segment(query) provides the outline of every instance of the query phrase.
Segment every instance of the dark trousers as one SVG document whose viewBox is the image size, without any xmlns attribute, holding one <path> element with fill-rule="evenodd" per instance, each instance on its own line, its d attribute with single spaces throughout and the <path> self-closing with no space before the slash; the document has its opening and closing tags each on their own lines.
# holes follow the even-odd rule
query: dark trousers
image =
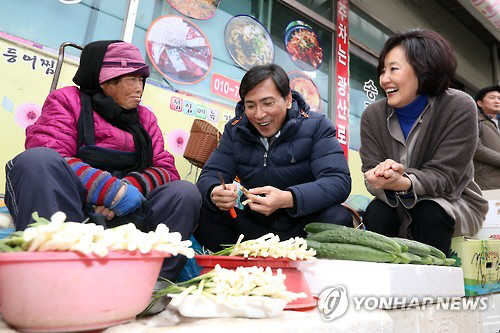
<svg viewBox="0 0 500 333">
<path fill-rule="evenodd" d="M 451 240 L 454 230 L 454 226 L 455 222 L 438 203 L 430 200 L 421 200 L 413 208 L 408 210 L 412 218 L 409 228 L 413 239 L 420 242 L 434 246 L 448 255 L 451 244 Z M 363 221 L 367 229 L 390 237 L 399 237 L 400 221 L 396 208 L 391 207 L 381 200 L 375 198 L 368 206 L 364 215 Z"/>
<path fill-rule="evenodd" d="M 40 147 L 27 150 L 8 162 L 6 166 L 6 191 L 5 202 L 13 218 L 17 230 L 24 230 L 31 221 L 31 214 L 36 211 L 42 217 L 49 219 L 54 212 L 61 211 L 67 215 L 67 221 L 73 221 L 80 222 L 90 216 L 91 221 L 111 227 L 132 222 L 142 231 L 147 232 L 155 229 L 158 224 L 162 223 L 168 226 L 170 230 L 178 232 L 182 235 L 182 239 L 189 239 L 199 219 L 199 209 L 201 205 L 201 197 L 196 186 L 186 181 L 174 181 L 156 188 L 146 195 L 146 201 L 138 211 L 131 215 L 120 218 L 116 217 L 110 221 L 106 221 L 103 215 L 94 213 L 92 207 L 84 204 L 86 191 L 83 184 L 75 173 L 58 153 L 52 149 Z M 187 260 L 183 255 L 165 259 L 160 275 L 174 282 Z"/>
<path fill-rule="evenodd" d="M 233 220 L 227 211 L 218 210 L 214 211 L 202 205 L 198 226 L 195 232 L 195 237 L 200 244 L 215 252 L 222 249 L 221 244 L 235 244 L 240 234 L 244 234 L 244 240 L 255 239 L 268 233 L 272 233 L 279 236 L 281 240 L 286 240 L 293 237 L 306 237 L 304 226 L 311 222 L 319 222 L 332 223 L 352 227 L 353 223 L 352 217 L 346 208 L 341 205 L 334 205 L 317 213 L 300 217 L 292 218 L 282 209 L 272 214 L 272 221 L 267 217 L 261 214 L 253 212 L 247 208 L 243 210 L 236 209 L 237 217 Z"/>
</svg>

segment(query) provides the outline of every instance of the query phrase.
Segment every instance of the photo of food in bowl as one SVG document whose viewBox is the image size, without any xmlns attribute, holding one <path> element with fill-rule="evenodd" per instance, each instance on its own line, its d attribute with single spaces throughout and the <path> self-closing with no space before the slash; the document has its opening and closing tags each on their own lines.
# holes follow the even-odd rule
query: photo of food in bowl
<svg viewBox="0 0 500 333">
<path fill-rule="evenodd" d="M 225 42 L 227 50 L 234 61 L 241 67 L 247 70 L 254 66 L 268 64 L 272 63 L 274 58 L 274 46 L 267 30 L 261 23 L 252 17 L 247 15 L 239 15 L 232 18 L 227 24 L 225 30 Z"/>
<path fill-rule="evenodd" d="M 288 30 L 296 26 L 305 26 L 311 29 L 313 28 L 308 24 L 301 20 L 292 20 L 287 26 L 285 30 L 285 35 Z"/>
<path fill-rule="evenodd" d="M 212 18 L 215 14 L 221 0 L 167 0 L 168 3 L 175 9 L 182 14 L 191 18 L 204 20 Z"/>
<path fill-rule="evenodd" d="M 288 73 L 290 80 L 290 88 L 300 93 L 304 98 L 309 105 L 312 111 L 321 112 L 321 98 L 319 90 L 312 80 L 304 73 L 300 71 L 292 71 Z"/>
<path fill-rule="evenodd" d="M 295 25 L 285 32 L 285 43 L 287 51 L 293 62 L 300 68 L 306 71 L 314 71 L 319 68 L 323 60 L 323 51 L 318 38 L 316 34 L 311 27 L 303 25 Z"/>
<path fill-rule="evenodd" d="M 212 51 L 208 40 L 201 30 L 192 22 L 179 16 L 171 15 L 166 15 L 155 20 L 148 29 L 146 37 L 146 47 L 148 56 L 154 67 L 168 80 L 183 84 L 196 83 L 204 79 L 210 70 L 212 63 Z"/>
</svg>

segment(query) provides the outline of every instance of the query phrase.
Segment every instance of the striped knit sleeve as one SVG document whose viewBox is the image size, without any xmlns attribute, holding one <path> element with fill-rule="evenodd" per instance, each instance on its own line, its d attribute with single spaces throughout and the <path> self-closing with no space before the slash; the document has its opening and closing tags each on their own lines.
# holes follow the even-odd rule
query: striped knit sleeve
<svg viewBox="0 0 500 333">
<path fill-rule="evenodd" d="M 82 182 L 87 190 L 85 203 L 100 206 L 110 207 L 112 202 L 123 183 L 120 179 L 112 176 L 109 172 L 94 168 L 84 162 L 80 159 L 72 157 L 67 157 L 66 160 L 69 165 L 75 172 Z"/>
<path fill-rule="evenodd" d="M 169 173 L 166 168 L 160 167 L 153 167 L 146 169 L 143 173 L 136 172 L 132 172 L 128 174 L 122 180 L 138 188 L 144 196 L 151 191 L 157 187 L 165 184 L 170 182 L 170 177 Z"/>
</svg>

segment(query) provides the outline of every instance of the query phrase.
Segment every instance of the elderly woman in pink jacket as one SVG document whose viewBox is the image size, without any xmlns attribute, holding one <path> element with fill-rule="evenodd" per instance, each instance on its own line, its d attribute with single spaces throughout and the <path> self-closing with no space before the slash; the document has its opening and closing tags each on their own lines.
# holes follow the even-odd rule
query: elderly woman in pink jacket
<svg viewBox="0 0 500 333">
<path fill-rule="evenodd" d="M 179 231 L 185 239 L 189 238 L 197 223 L 201 200 L 199 192 L 193 184 L 181 180 L 174 164 L 174 157 L 164 149 L 163 137 L 154 114 L 140 103 L 146 79 L 149 75 L 149 67 L 145 64 L 137 47 L 122 41 L 96 41 L 88 44 L 82 51 L 79 68 L 73 80 L 79 87 L 69 86 L 51 92 L 44 103 L 41 115 L 36 123 L 27 128 L 25 151 L 6 164 L 6 194 L 5 201 L 12 215 L 17 230 L 24 230 L 31 221 L 31 214 L 36 211 L 41 216 L 48 218 L 57 211 L 63 211 L 71 221 L 82 221 L 88 218 L 93 222 L 110 227 L 132 222 L 143 231 L 155 229 L 158 224 L 164 223 L 173 231 Z M 182 268 L 182 258 L 168 259 L 161 271 L 161 276 L 174 280 Z"/>
</svg>

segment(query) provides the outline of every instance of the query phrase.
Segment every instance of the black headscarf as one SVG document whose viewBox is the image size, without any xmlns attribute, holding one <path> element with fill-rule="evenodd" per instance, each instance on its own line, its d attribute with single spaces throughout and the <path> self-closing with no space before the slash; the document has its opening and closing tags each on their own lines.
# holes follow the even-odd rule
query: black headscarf
<svg viewBox="0 0 500 333">
<path fill-rule="evenodd" d="M 99 76 L 101 69 L 103 60 L 108 47 L 111 43 L 122 42 L 121 40 L 104 40 L 90 43 L 85 46 L 81 54 L 79 67 L 72 81 L 79 86 L 82 94 L 82 108 L 81 113 L 87 112 L 92 114 L 92 109 L 105 119 L 112 125 L 120 129 L 131 133 L 133 137 L 136 151 L 139 156 L 137 164 L 130 168 L 125 170 L 125 172 L 138 171 L 142 172 L 147 168 L 151 167 L 153 162 L 153 150 L 151 137 L 140 122 L 137 108 L 130 110 L 123 109 L 109 96 L 105 96 L 99 82 Z M 81 115 L 78 121 L 78 148 L 83 143 L 84 133 L 83 118 Z M 83 100 L 91 98 L 91 103 L 84 103 Z"/>
</svg>

